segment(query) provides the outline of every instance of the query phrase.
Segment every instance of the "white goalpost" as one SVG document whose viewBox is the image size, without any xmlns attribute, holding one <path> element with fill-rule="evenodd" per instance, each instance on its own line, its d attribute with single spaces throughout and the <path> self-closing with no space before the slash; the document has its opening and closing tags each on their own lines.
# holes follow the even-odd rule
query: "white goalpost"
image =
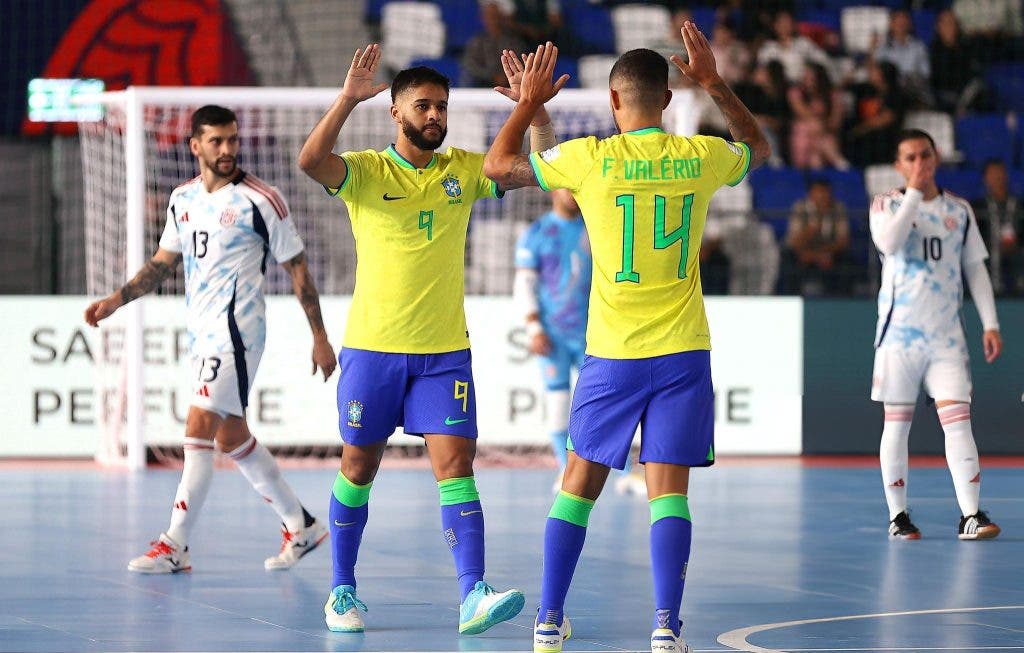
<svg viewBox="0 0 1024 653">
<path fill-rule="evenodd" d="M 169 192 L 198 173 L 187 143 L 190 113 L 204 104 L 219 104 L 233 109 L 238 114 L 241 142 L 239 166 L 278 187 L 289 203 L 307 247 L 311 268 L 322 295 L 349 296 L 354 283 L 355 253 L 343 202 L 330 198 L 297 168 L 297 155 L 309 131 L 338 94 L 335 88 L 203 87 L 136 87 L 100 95 L 106 113 L 100 122 L 80 123 L 86 215 L 87 292 L 103 297 L 126 283 L 155 251 L 163 225 Z M 157 424 L 147 409 L 146 370 L 146 300 L 142 298 L 121 309 L 104 329 L 110 352 L 97 357 L 100 436 L 97 461 L 138 470 L 146 465 L 148 446 L 175 427 L 180 438 L 180 425 Z M 549 209 L 549 200 L 538 190 L 521 190 L 500 201 L 488 200 L 476 204 L 467 243 L 466 286 L 467 294 L 502 295 L 510 293 L 513 272 L 511 251 L 521 226 Z M 452 89 L 449 108 L 449 133 L 444 145 L 484 152 L 511 110 L 512 102 L 488 89 Z M 559 141 L 586 135 L 606 136 L 616 132 L 604 90 L 563 90 L 549 106 Z M 389 114 L 390 98 L 387 91 L 357 107 L 342 132 L 336 151 L 382 149 L 394 140 L 396 127 Z M 681 97 L 666 114 L 668 129 L 690 134 L 696 126 L 693 103 Z M 287 277 L 276 266 L 267 268 L 267 294 L 291 293 Z M 176 277 L 164 283 L 157 294 L 182 295 L 183 287 L 180 269 Z"/>
</svg>

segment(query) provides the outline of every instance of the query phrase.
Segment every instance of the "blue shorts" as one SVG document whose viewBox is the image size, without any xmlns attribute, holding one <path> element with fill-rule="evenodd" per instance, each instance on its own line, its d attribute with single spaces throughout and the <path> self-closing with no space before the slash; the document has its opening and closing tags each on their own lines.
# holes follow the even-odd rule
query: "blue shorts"
<svg viewBox="0 0 1024 653">
<path fill-rule="evenodd" d="M 585 342 L 558 340 L 550 338 L 551 350 L 547 356 L 537 356 L 541 371 L 545 388 L 549 391 L 569 390 L 572 369 L 581 367 L 584 356 Z"/>
<path fill-rule="evenodd" d="M 582 365 L 573 398 L 569 427 L 572 450 L 583 459 L 623 470 L 637 426 L 641 428 L 640 462 L 666 463 L 690 467 L 711 466 L 714 461 L 714 400 L 710 368 L 710 351 L 698 350 L 641 359 L 606 359 L 587 355 Z"/>
<path fill-rule="evenodd" d="M 475 394 L 469 349 L 438 354 L 402 354 L 343 348 L 339 357 L 340 371 L 337 393 L 340 435 L 346 444 L 369 445 L 385 440 L 401 425 L 408 434 L 447 434 L 476 439 L 477 435 Z"/>
</svg>

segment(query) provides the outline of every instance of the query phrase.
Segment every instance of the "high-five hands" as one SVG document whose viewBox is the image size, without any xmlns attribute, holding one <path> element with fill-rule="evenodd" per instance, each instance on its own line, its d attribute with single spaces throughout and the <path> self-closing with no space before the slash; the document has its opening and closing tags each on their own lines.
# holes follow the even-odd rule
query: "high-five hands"
<svg viewBox="0 0 1024 653">
<path fill-rule="evenodd" d="M 521 82 L 525 68 L 524 63 L 528 55 L 517 55 L 513 50 L 502 50 L 501 59 L 502 67 L 505 75 L 508 80 L 508 87 L 494 87 L 495 91 L 510 99 L 516 103 L 519 99 Z"/>
<path fill-rule="evenodd" d="M 356 101 L 362 101 L 375 96 L 389 87 L 387 83 L 374 84 L 374 78 L 381 59 L 381 49 L 379 44 L 374 43 L 368 45 L 363 49 L 357 49 L 346 77 L 342 91 L 342 95 Z"/>
<path fill-rule="evenodd" d="M 548 41 L 537 48 L 536 52 L 530 53 L 526 58 L 520 88 L 519 104 L 527 104 L 542 105 L 555 96 L 568 81 L 570 76 L 564 73 L 554 84 L 552 81 L 555 64 L 557 60 L 558 48 Z"/>
<path fill-rule="evenodd" d="M 689 62 L 684 62 L 680 56 L 675 54 L 670 57 L 671 62 L 688 78 L 700 86 L 705 87 L 718 81 L 719 77 L 713 52 L 707 39 L 694 22 L 686 21 L 680 31 L 683 39 Z"/>
</svg>

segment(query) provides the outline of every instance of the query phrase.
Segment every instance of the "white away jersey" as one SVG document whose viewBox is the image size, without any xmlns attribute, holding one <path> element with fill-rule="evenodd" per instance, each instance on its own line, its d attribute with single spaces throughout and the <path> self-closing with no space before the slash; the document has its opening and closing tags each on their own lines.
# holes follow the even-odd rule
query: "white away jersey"
<svg viewBox="0 0 1024 653">
<path fill-rule="evenodd" d="M 878 317 L 875 346 L 895 346 L 918 350 L 953 349 L 967 353 L 961 318 L 961 307 L 963 296 L 963 266 L 983 260 L 989 256 L 968 201 L 942 190 L 937 197 L 929 201 L 920 201 L 909 237 L 895 254 L 882 256 L 882 276 L 878 299 Z M 871 232 L 880 229 L 885 220 L 891 220 L 904 200 L 903 189 L 874 197 L 870 214 Z"/>
<path fill-rule="evenodd" d="M 265 303 L 261 288 L 268 252 L 279 262 L 289 261 L 303 250 L 303 244 L 283 198 L 274 188 L 254 176 L 243 172 L 237 179 L 212 193 L 207 192 L 199 176 L 171 192 L 166 225 L 158 246 L 164 249 L 182 253 L 184 262 L 188 329 L 192 355 L 203 356 L 257 349 L 262 350 L 265 339 Z"/>
</svg>

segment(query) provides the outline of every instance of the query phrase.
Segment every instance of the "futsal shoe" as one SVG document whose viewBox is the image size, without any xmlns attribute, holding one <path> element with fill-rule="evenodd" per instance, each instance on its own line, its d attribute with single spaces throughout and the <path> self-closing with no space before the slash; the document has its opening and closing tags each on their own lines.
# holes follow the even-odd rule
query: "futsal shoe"
<svg viewBox="0 0 1024 653">
<path fill-rule="evenodd" d="M 691 650 L 682 636 L 682 624 L 680 624 L 680 632 L 677 636 L 670 628 L 658 628 L 653 631 L 651 637 L 651 649 L 652 653 L 690 653 Z"/>
<path fill-rule="evenodd" d="M 364 623 L 359 611 L 368 611 L 367 606 L 355 596 L 355 587 L 348 585 L 341 585 L 334 588 L 324 607 L 326 625 L 330 631 L 345 633 L 360 633 L 364 631 Z"/>
<path fill-rule="evenodd" d="M 504 592 L 499 592 L 482 580 L 476 582 L 474 587 L 460 607 L 460 617 L 459 630 L 460 634 L 473 635 L 482 633 L 498 623 L 514 618 L 523 609 L 525 602 L 525 598 L 522 592 L 516 589 L 511 589 Z"/>
<path fill-rule="evenodd" d="M 967 540 L 990 539 L 997 537 L 1001 531 L 1000 527 L 991 521 L 985 512 L 979 510 L 976 514 L 969 516 L 962 516 L 960 520 L 958 538 L 962 540 Z"/>
<path fill-rule="evenodd" d="M 889 525 L 889 534 L 892 539 L 917 540 L 921 539 L 921 534 L 919 530 L 911 521 L 907 512 L 903 511 L 896 515 Z M 963 522 L 961 522 L 961 534 L 963 531 Z"/>
<path fill-rule="evenodd" d="M 289 532 L 286 527 L 282 524 L 282 541 L 279 553 L 266 559 L 265 564 L 265 570 L 285 570 L 291 568 L 303 557 L 315 549 L 328 535 L 328 529 L 321 522 L 314 520 L 309 526 L 301 528 L 294 532 Z"/>
<path fill-rule="evenodd" d="M 151 542 L 152 548 L 145 554 L 129 561 L 128 566 L 129 571 L 147 574 L 166 574 L 187 571 L 191 571 L 190 559 L 188 548 L 181 549 L 177 543 L 164 533 L 160 533 L 158 540 Z"/>
<path fill-rule="evenodd" d="M 551 623 L 535 624 L 534 635 L 534 644 L 533 649 L 534 653 L 561 653 L 563 646 L 563 642 L 571 637 L 572 632 L 569 618 L 563 614 L 561 625 L 557 626 Z"/>
</svg>

